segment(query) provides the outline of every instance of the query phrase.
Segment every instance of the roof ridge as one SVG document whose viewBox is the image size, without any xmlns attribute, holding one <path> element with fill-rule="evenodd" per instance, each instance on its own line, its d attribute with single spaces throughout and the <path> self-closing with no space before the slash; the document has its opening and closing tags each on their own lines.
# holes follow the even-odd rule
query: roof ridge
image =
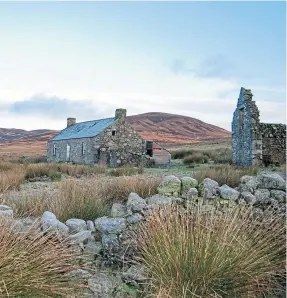
<svg viewBox="0 0 287 298">
<path fill-rule="evenodd" d="M 109 117 L 107 118 L 97 119 L 85 121 L 79 122 L 77 122 L 74 124 L 73 125 L 84 123 L 92 122 L 96 121 L 107 120 L 115 119 L 115 117 Z"/>
</svg>

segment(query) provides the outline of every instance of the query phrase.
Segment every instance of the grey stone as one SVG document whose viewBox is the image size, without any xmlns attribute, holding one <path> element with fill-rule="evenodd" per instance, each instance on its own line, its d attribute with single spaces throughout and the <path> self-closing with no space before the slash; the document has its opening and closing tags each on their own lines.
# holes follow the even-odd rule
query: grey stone
<svg viewBox="0 0 287 298">
<path fill-rule="evenodd" d="M 146 206 L 147 205 L 146 201 L 137 194 L 132 192 L 129 196 L 128 199 L 126 206 L 127 206 L 127 209 L 131 210 L 133 212 L 139 212 L 143 210 Z"/>
<path fill-rule="evenodd" d="M 254 194 L 256 198 L 257 202 L 261 203 L 265 203 L 265 204 L 269 202 L 270 202 L 270 191 L 267 189 L 257 189 Z"/>
<path fill-rule="evenodd" d="M 102 233 L 111 234 L 119 233 L 124 229 L 126 228 L 126 219 L 122 218 L 112 218 L 104 216 L 95 220 L 95 225 L 96 229 Z"/>
<path fill-rule="evenodd" d="M 109 275 L 102 272 L 96 272 L 93 276 L 93 277 L 88 279 L 88 285 L 89 289 L 93 292 L 94 296 L 94 298 L 111 298 L 113 297 L 113 293 L 118 286 L 122 283 L 120 277 L 109 274 Z"/>
<path fill-rule="evenodd" d="M 240 183 L 239 187 L 238 187 L 240 192 L 249 192 L 253 194 L 254 194 L 255 191 L 258 185 L 258 182 L 257 177 L 252 176 L 248 176 L 246 175 L 242 177 L 241 176 Z"/>
<path fill-rule="evenodd" d="M 236 200 L 236 203 L 239 205 L 246 205 L 246 201 L 242 198 L 240 198 Z"/>
<path fill-rule="evenodd" d="M 275 173 L 270 173 L 272 174 L 262 174 L 258 176 L 258 188 L 269 189 L 275 189 L 282 190 L 286 190 L 286 182 L 280 175 Z"/>
<path fill-rule="evenodd" d="M 70 236 L 71 241 L 75 244 L 82 244 L 82 243 L 84 244 L 88 242 L 91 237 L 91 231 L 87 230 L 84 230 Z"/>
<path fill-rule="evenodd" d="M 172 196 L 179 196 L 181 191 L 181 183 L 180 179 L 173 175 L 169 175 L 169 176 L 164 177 L 163 181 L 160 184 L 157 189 L 159 194 L 167 195 Z"/>
<path fill-rule="evenodd" d="M 91 231 L 92 232 L 96 231 L 95 230 L 95 226 L 93 221 L 89 220 L 87 222 L 87 229 Z"/>
<path fill-rule="evenodd" d="M 286 192 L 285 192 L 281 190 L 271 190 L 270 193 L 271 197 L 275 199 L 280 203 L 286 203 Z"/>
<path fill-rule="evenodd" d="M 116 251 L 119 250 L 120 247 L 118 237 L 116 234 L 103 234 L 102 237 L 101 241 L 103 248 L 103 249 L 108 250 Z"/>
<path fill-rule="evenodd" d="M 186 199 L 189 200 L 194 200 L 198 198 L 198 190 L 195 188 L 190 188 L 187 193 L 186 195 Z"/>
<path fill-rule="evenodd" d="M 97 242 L 93 240 L 89 240 L 87 244 L 85 245 L 84 250 L 84 254 L 88 255 L 92 255 L 93 256 L 99 254 L 102 250 L 103 248 L 102 243 L 97 241 Z"/>
<path fill-rule="evenodd" d="M 234 201 L 238 199 L 240 194 L 240 193 L 232 188 L 225 184 L 220 187 L 220 194 L 221 198 L 225 199 L 226 200 L 232 200 Z"/>
<path fill-rule="evenodd" d="M 218 182 L 215 181 L 209 178 L 205 178 L 202 182 L 199 187 L 200 187 L 201 193 L 203 198 L 206 199 L 212 199 L 218 196 L 219 192 L 219 187 Z"/>
<path fill-rule="evenodd" d="M 171 205 L 173 201 L 171 197 L 167 196 L 159 195 L 154 195 L 151 197 L 147 198 L 147 201 L 149 205 L 158 205 L 162 206 L 163 205 Z"/>
<path fill-rule="evenodd" d="M 115 203 L 112 205 L 111 212 L 111 217 L 121 217 L 127 215 L 127 207 L 119 203 Z"/>
<path fill-rule="evenodd" d="M 264 213 L 262 209 L 260 208 L 253 208 L 252 211 L 252 216 L 256 218 L 261 217 Z"/>
<path fill-rule="evenodd" d="M 45 211 L 42 216 L 41 221 L 43 231 L 47 232 L 48 231 L 57 231 L 65 234 L 69 232 L 69 228 L 63 223 L 59 221 L 53 213 L 49 211 Z"/>
<path fill-rule="evenodd" d="M 198 181 L 195 179 L 191 177 L 186 176 L 181 178 L 181 196 L 182 198 L 186 198 L 187 193 L 190 188 L 194 188 L 198 185 Z"/>
<path fill-rule="evenodd" d="M 70 277 L 71 278 L 75 278 L 79 280 L 87 280 L 92 277 L 92 275 L 89 271 L 82 269 L 75 269 L 71 271 L 67 273 L 66 272 L 66 276 Z"/>
<path fill-rule="evenodd" d="M 255 196 L 249 192 L 243 192 L 242 191 L 241 196 L 245 201 L 248 204 L 253 205 L 256 201 L 257 200 Z"/>
<path fill-rule="evenodd" d="M 13 212 L 12 208 L 6 205 L 2 205 L 4 204 L 0 205 L 0 217 L 3 216 L 11 218 L 13 218 Z"/>
<path fill-rule="evenodd" d="M 182 205 L 184 203 L 184 199 L 183 198 L 175 197 L 171 197 L 172 199 L 172 204 L 177 205 Z"/>
<path fill-rule="evenodd" d="M 125 272 L 123 272 L 123 276 L 125 280 L 129 283 L 132 281 L 136 281 L 137 282 L 142 283 L 148 280 L 148 275 L 145 269 L 142 265 L 133 265 Z"/>
<path fill-rule="evenodd" d="M 81 219 L 71 218 L 73 219 L 68 219 L 66 222 L 66 224 L 69 228 L 70 233 L 76 233 L 87 229 L 87 225 L 85 221 Z"/>
<path fill-rule="evenodd" d="M 130 225 L 131 224 L 137 223 L 144 220 L 144 218 L 141 214 L 137 213 L 134 214 L 127 217 L 127 221 Z"/>
</svg>

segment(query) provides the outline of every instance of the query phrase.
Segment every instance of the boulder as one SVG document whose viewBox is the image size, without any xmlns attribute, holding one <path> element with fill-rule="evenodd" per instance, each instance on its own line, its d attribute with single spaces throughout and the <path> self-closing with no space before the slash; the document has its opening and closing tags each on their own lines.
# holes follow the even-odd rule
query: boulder
<svg viewBox="0 0 287 298">
<path fill-rule="evenodd" d="M 271 174 L 262 174 L 258 176 L 258 188 L 267 189 L 269 189 L 286 190 L 286 182 L 279 174 L 273 173 L 269 173 Z"/>
<path fill-rule="evenodd" d="M 270 192 L 271 198 L 277 199 L 276 200 L 280 203 L 286 203 L 286 192 L 285 192 L 281 190 L 271 190 Z"/>
<path fill-rule="evenodd" d="M 126 205 L 128 210 L 131 210 L 133 212 L 139 212 L 143 210 L 146 206 L 147 205 L 146 201 L 137 194 L 135 193 L 130 193 L 128 200 Z"/>
<path fill-rule="evenodd" d="M 101 241 L 103 249 L 111 251 L 118 251 L 120 248 L 118 237 L 116 234 L 103 234 L 102 237 Z"/>
<path fill-rule="evenodd" d="M 127 213 L 127 207 L 119 203 L 115 203 L 112 205 L 111 212 L 111 217 L 121 217 L 126 215 Z"/>
<path fill-rule="evenodd" d="M 225 184 L 219 188 L 220 196 L 222 198 L 226 200 L 230 200 L 234 201 L 238 199 L 240 194 L 239 192 Z"/>
<path fill-rule="evenodd" d="M 198 198 L 198 190 L 195 188 L 190 188 L 187 193 L 186 195 L 186 199 L 189 200 L 194 200 Z"/>
<path fill-rule="evenodd" d="M 53 213 L 49 211 L 45 211 L 42 216 L 41 221 L 43 231 L 47 232 L 48 231 L 57 231 L 61 233 L 67 233 L 69 232 L 69 228 L 63 223 L 59 221 Z"/>
<path fill-rule="evenodd" d="M 161 194 L 169 196 L 179 196 L 181 191 L 181 180 L 175 176 L 173 175 L 168 175 L 170 176 L 166 176 L 160 184 L 157 189 L 159 194 Z"/>
<path fill-rule="evenodd" d="M 144 218 L 140 213 L 136 213 L 127 217 L 127 221 L 130 225 L 131 224 L 137 223 L 144 220 Z"/>
<path fill-rule="evenodd" d="M 68 219 L 66 222 L 66 224 L 69 228 L 70 233 L 76 233 L 82 231 L 87 230 L 87 225 L 85 221 L 81 219 L 71 218 L 73 219 Z"/>
<path fill-rule="evenodd" d="M 4 204 L 0 205 L 0 217 L 4 216 L 6 217 L 13 218 L 13 212 L 12 208 L 6 205 L 2 205 Z"/>
<path fill-rule="evenodd" d="M 89 289 L 93 292 L 94 298 L 112 298 L 116 288 L 122 283 L 121 279 L 119 276 L 115 276 L 107 273 L 99 272 L 94 272 L 93 277 L 88 279 L 88 285 Z"/>
<path fill-rule="evenodd" d="M 92 232 L 96 231 L 95 230 L 95 226 L 93 221 L 89 220 L 87 222 L 87 229 L 91 231 Z"/>
<path fill-rule="evenodd" d="M 93 240 L 89 240 L 87 244 L 85 245 L 84 250 L 84 254 L 90 256 L 92 260 L 95 257 L 93 256 L 100 254 L 101 250 L 102 252 L 103 247 L 101 242 L 97 242 Z"/>
<path fill-rule="evenodd" d="M 162 206 L 163 205 L 171 205 L 173 202 L 172 198 L 168 196 L 160 195 L 154 195 L 151 197 L 147 198 L 147 201 L 149 205 L 158 205 Z"/>
<path fill-rule="evenodd" d="M 74 245 L 75 244 L 84 244 L 88 243 L 88 242 L 91 238 L 92 237 L 91 232 L 92 231 L 86 230 L 82 231 L 81 231 L 75 234 L 70 236 L 70 238 Z"/>
<path fill-rule="evenodd" d="M 119 218 L 114 218 L 103 216 L 105 217 L 101 217 L 95 220 L 95 228 L 102 233 L 107 234 L 115 234 L 120 233 L 125 227 L 126 229 L 126 219 L 118 217 Z"/>
<path fill-rule="evenodd" d="M 241 177 L 240 182 L 240 186 L 239 184 L 238 190 L 241 192 L 249 192 L 253 194 L 254 194 L 256 187 L 257 189 L 258 183 L 257 177 L 245 175 L 246 176 Z"/>
<path fill-rule="evenodd" d="M 257 200 L 255 196 L 249 192 L 242 192 L 241 194 L 241 198 L 244 199 L 247 204 L 253 205 L 256 201 Z"/>
<path fill-rule="evenodd" d="M 182 198 L 186 198 L 187 193 L 190 188 L 194 188 L 198 185 L 198 181 L 196 179 L 186 176 L 181 178 L 181 196 Z"/>
<path fill-rule="evenodd" d="M 147 281 L 148 277 L 147 273 L 145 269 L 142 265 L 133 265 L 125 272 L 123 272 L 123 276 L 124 280 L 128 283 L 131 283 L 131 281 L 135 281 L 141 283 Z"/>
<path fill-rule="evenodd" d="M 255 194 L 254 194 L 258 203 L 265 204 L 269 203 L 270 201 L 270 191 L 267 189 L 257 189 L 256 191 L 255 189 Z"/>
<path fill-rule="evenodd" d="M 204 199 L 212 199 L 218 196 L 219 192 L 219 186 L 217 182 L 209 178 L 205 178 L 202 182 L 199 187 L 200 187 L 201 194 Z"/>
</svg>

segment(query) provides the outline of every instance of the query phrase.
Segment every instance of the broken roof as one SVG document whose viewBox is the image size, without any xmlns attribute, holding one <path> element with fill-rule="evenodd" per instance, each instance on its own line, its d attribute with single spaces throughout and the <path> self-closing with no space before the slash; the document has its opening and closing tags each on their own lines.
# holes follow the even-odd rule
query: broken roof
<svg viewBox="0 0 287 298">
<path fill-rule="evenodd" d="M 64 129 L 59 133 L 50 140 L 52 141 L 65 140 L 70 139 L 87 138 L 96 136 L 106 128 L 113 124 L 116 121 L 114 117 L 113 118 L 109 118 L 89 121 L 77 123 L 69 126 Z"/>
</svg>

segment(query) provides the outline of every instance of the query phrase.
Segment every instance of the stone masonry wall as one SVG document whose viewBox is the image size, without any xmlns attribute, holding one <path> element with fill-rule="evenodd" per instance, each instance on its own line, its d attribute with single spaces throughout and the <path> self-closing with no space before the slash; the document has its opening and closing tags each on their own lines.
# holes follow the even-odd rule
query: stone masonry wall
<svg viewBox="0 0 287 298">
<path fill-rule="evenodd" d="M 259 111 L 255 103 L 252 99 L 252 95 L 251 90 L 241 87 L 240 94 L 238 100 L 236 109 L 233 116 L 232 127 L 232 159 L 235 164 L 242 166 L 251 166 L 260 163 L 262 158 L 261 150 L 262 148 L 262 140 L 260 132 Z"/>
<path fill-rule="evenodd" d="M 262 133 L 262 149 L 263 161 L 265 164 L 272 163 L 286 163 L 286 125 L 282 124 L 278 124 L 260 123 L 260 129 Z"/>
</svg>

